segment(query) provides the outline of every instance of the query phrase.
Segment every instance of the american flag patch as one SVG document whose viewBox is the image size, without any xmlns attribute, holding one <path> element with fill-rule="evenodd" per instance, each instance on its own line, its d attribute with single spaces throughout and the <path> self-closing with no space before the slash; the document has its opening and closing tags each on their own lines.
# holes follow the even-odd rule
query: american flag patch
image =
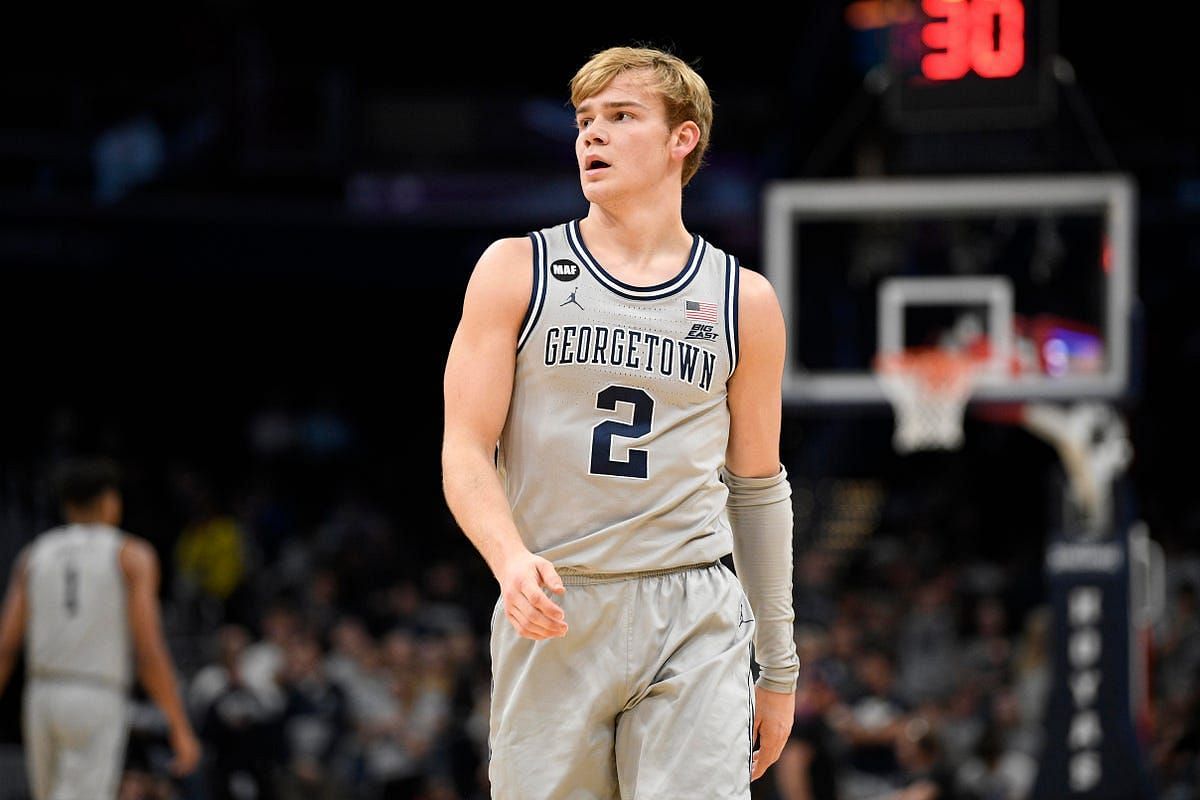
<svg viewBox="0 0 1200 800">
<path fill-rule="evenodd" d="M 685 300 L 686 319 L 696 320 L 714 323 L 718 321 L 718 306 L 714 303 Z"/>
</svg>

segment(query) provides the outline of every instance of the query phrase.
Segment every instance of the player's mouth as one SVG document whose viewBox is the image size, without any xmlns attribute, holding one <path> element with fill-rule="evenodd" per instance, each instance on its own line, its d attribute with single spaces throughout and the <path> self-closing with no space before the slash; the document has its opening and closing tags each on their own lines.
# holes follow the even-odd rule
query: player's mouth
<svg viewBox="0 0 1200 800">
<path fill-rule="evenodd" d="M 611 165 L 607 162 L 595 156 L 588 156 L 585 162 L 585 174 L 590 175 L 598 174 L 604 170 L 608 169 Z"/>
</svg>

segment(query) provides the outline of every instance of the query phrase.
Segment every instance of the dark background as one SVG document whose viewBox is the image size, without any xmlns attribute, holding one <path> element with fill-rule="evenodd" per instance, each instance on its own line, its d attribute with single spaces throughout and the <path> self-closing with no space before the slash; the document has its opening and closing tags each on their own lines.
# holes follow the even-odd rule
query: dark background
<svg viewBox="0 0 1200 800">
<path fill-rule="evenodd" d="M 313 527 L 339 498 L 365 497 L 401 521 L 399 575 L 415 575 L 430 561 L 448 557 L 465 565 L 469 587 L 490 605 L 495 586 L 446 510 L 440 494 L 441 373 L 470 269 L 488 243 L 585 213 L 574 165 L 567 81 L 589 54 L 612 44 L 641 42 L 668 47 L 700 68 L 718 104 L 709 162 L 684 193 L 687 224 L 754 266 L 760 260 L 760 189 L 769 180 L 884 175 L 1116 171 L 1133 175 L 1139 186 L 1138 289 L 1143 306 L 1138 382 L 1124 404 L 1137 452 L 1132 474 L 1138 511 L 1170 553 L 1195 544 L 1200 512 L 1191 477 L 1197 434 L 1187 380 L 1200 362 L 1200 333 L 1193 321 L 1200 271 L 1200 121 L 1193 96 L 1193 32 L 1150 7 L 1067 3 L 1057 12 L 1057 51 L 1073 65 L 1077 83 L 1054 88 L 1056 110 L 1042 125 L 938 134 L 898 133 L 863 84 L 880 42 L 847 26 L 842 2 L 793 3 L 784 12 L 748 7 L 660 14 L 629 6 L 559 8 L 551 11 L 286 6 L 228 2 L 134 11 L 64 11 L 6 25 L 0 75 L 0 464 L 0 556 L 6 564 L 19 546 L 56 520 L 44 483 L 48 466 L 67 453 L 105 451 L 128 470 L 126 527 L 158 545 L 170 580 L 170 550 L 185 519 L 176 499 L 179 474 L 203 474 L 221 505 L 263 488 L 288 495 L 296 532 Z M 956 455 L 900 458 L 890 452 L 890 416 L 830 415 L 789 408 L 784 424 L 784 459 L 811 500 L 812 519 L 841 514 L 830 480 L 882 480 L 888 498 L 879 528 L 937 542 L 941 549 L 1036 568 L 1045 534 L 1050 448 L 1017 431 L 968 420 L 968 448 Z M 270 421 L 286 420 L 286 444 L 265 445 Z"/>
</svg>

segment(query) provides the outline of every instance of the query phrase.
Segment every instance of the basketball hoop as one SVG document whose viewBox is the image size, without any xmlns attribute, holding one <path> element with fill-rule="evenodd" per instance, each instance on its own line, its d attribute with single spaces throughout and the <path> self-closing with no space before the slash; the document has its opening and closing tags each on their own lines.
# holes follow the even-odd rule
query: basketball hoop
<svg viewBox="0 0 1200 800">
<path fill-rule="evenodd" d="M 961 446 L 963 438 L 962 423 L 966 404 L 980 372 L 988 363 L 978 356 L 935 347 L 922 347 L 878 355 L 874 369 L 881 386 L 894 410 L 896 421 L 893 443 L 896 450 L 901 453 L 932 449 L 956 449 Z"/>
</svg>

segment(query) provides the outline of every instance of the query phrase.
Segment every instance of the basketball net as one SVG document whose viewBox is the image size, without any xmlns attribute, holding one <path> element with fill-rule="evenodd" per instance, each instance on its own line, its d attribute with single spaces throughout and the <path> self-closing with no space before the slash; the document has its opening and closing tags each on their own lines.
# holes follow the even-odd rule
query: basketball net
<svg viewBox="0 0 1200 800">
<path fill-rule="evenodd" d="M 894 410 L 896 422 L 893 443 L 899 453 L 933 449 L 957 449 L 963 442 L 963 418 L 966 404 L 981 370 L 987 363 L 978 356 L 934 347 L 921 347 L 877 356 L 875 370 L 883 390 Z"/>
</svg>

